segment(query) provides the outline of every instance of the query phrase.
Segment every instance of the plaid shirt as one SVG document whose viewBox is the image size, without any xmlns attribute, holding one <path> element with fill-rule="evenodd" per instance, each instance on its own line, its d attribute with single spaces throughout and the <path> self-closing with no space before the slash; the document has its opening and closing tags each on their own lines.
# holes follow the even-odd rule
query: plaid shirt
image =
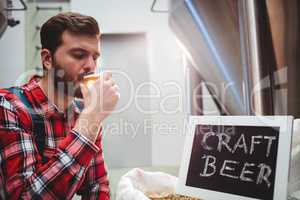
<svg viewBox="0 0 300 200">
<path fill-rule="evenodd" d="M 74 101 L 68 109 L 66 113 L 59 112 L 56 106 L 49 101 L 37 83 L 39 78 L 34 77 L 26 84 L 22 86 L 23 92 L 34 109 L 38 114 L 42 114 L 44 119 L 45 135 L 45 145 L 43 155 L 46 161 L 43 165 L 41 156 L 38 151 L 37 146 L 33 138 L 34 135 L 31 117 L 24 105 L 17 96 L 5 90 L 0 90 L 0 199 L 71 199 L 75 193 L 82 195 L 82 199 L 94 199 L 109 200 L 109 191 L 107 175 L 102 155 L 101 138 L 101 133 L 95 143 L 91 143 L 86 137 L 72 130 L 81 110 Z"/>
</svg>

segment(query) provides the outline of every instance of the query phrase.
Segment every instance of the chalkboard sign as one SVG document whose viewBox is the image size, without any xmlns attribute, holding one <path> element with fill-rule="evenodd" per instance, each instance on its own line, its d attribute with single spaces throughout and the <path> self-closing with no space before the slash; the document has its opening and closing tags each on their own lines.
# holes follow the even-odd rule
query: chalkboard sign
<svg viewBox="0 0 300 200">
<path fill-rule="evenodd" d="M 249 116 L 204 116 L 202 117 L 191 117 L 190 121 L 184 155 L 181 166 L 178 188 L 178 193 L 210 200 L 246 199 L 277 200 L 287 199 L 287 188 L 292 126 L 292 117 L 282 116 L 259 117 Z"/>
</svg>

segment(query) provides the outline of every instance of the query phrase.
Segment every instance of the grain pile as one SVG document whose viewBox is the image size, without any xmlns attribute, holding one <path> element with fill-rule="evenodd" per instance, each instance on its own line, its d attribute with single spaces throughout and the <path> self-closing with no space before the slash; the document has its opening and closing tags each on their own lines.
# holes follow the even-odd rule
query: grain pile
<svg viewBox="0 0 300 200">
<path fill-rule="evenodd" d="M 169 195 L 165 197 L 148 197 L 152 200 L 200 200 L 200 199 L 189 197 L 184 196 L 180 195 L 175 195 L 171 194 L 173 195 Z"/>
</svg>

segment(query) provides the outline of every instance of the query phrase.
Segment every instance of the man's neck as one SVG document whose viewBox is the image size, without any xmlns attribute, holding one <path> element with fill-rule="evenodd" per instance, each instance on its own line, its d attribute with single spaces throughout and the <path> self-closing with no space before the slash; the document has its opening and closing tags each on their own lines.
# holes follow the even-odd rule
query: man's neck
<svg viewBox="0 0 300 200">
<path fill-rule="evenodd" d="M 65 111 L 73 100 L 73 97 L 67 95 L 62 92 L 60 92 L 55 88 L 54 84 L 54 80 L 48 76 L 43 76 L 39 82 L 38 83 L 44 93 L 51 102 L 56 105 L 56 106 L 61 112 L 65 112 Z"/>
</svg>

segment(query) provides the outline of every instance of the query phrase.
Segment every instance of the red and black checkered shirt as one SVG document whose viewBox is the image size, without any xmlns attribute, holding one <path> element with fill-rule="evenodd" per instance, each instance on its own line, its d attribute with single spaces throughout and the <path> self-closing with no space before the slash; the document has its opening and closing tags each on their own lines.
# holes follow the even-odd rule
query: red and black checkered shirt
<svg viewBox="0 0 300 200">
<path fill-rule="evenodd" d="M 38 84 L 38 77 L 34 77 L 26 84 L 20 87 L 37 114 L 41 114 L 44 118 L 45 136 L 45 144 L 43 155 L 38 152 L 37 144 L 34 140 L 34 131 L 31 116 L 25 106 L 17 96 L 5 90 L 0 90 L 0 199 L 71 199 L 75 193 L 82 195 L 82 199 L 98 199 L 105 200 L 109 199 L 109 191 L 107 174 L 102 155 L 101 136 L 101 129 L 95 144 L 90 142 L 86 137 L 72 130 L 81 110 L 74 101 L 65 113 L 59 111 L 55 105 L 51 103 Z M 42 164 L 42 155 L 45 158 L 46 162 Z"/>
</svg>

